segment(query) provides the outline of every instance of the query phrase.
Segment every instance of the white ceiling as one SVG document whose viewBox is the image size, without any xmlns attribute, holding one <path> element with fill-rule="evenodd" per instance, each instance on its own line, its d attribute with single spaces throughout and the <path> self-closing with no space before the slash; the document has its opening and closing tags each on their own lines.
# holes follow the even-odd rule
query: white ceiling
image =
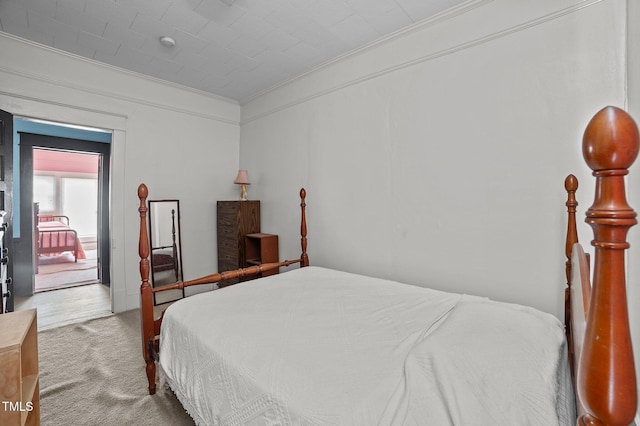
<svg viewBox="0 0 640 426">
<path fill-rule="evenodd" d="M 462 3 L 468 0 L 0 0 L 0 31 L 97 61 L 242 102 L 347 52 Z M 171 36 L 177 44 L 171 49 L 159 44 L 160 36 Z"/>
</svg>

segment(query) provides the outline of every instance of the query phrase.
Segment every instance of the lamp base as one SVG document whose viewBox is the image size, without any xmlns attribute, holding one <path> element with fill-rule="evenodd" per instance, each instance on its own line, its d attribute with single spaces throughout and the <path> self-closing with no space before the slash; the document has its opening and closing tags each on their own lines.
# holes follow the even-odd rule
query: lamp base
<svg viewBox="0 0 640 426">
<path fill-rule="evenodd" d="M 246 185 L 242 184 L 241 187 L 241 201 L 247 201 L 247 194 Z"/>
</svg>

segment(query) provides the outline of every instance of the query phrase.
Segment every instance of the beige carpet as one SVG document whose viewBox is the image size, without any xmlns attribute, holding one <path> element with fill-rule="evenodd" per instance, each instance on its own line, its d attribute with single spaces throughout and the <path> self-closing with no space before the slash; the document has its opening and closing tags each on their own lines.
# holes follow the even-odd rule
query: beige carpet
<svg viewBox="0 0 640 426">
<path fill-rule="evenodd" d="M 141 352 L 139 310 L 119 314 L 75 324 L 42 331 L 38 334 L 39 342 L 41 405 L 42 426 L 75 425 L 102 425 L 106 426 L 137 425 L 193 425 L 193 422 L 171 391 L 167 389 L 153 396 L 148 395 L 147 382 Z"/>
</svg>

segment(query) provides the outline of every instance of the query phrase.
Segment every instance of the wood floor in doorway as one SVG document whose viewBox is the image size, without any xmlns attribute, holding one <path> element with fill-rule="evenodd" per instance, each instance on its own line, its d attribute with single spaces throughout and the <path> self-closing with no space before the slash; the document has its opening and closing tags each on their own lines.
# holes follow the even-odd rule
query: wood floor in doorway
<svg viewBox="0 0 640 426">
<path fill-rule="evenodd" d="M 37 293 L 30 297 L 15 297 L 14 305 L 15 311 L 33 308 L 37 309 L 38 330 L 43 330 L 112 314 L 109 288 L 101 284 L 89 284 L 85 285 Z"/>
</svg>

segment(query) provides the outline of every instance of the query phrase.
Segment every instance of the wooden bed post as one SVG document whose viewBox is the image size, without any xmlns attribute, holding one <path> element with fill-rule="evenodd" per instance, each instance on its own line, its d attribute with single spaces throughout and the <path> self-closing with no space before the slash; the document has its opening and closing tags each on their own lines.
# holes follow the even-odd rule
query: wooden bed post
<svg viewBox="0 0 640 426">
<path fill-rule="evenodd" d="M 637 157 L 640 145 L 637 126 L 627 113 L 615 107 L 606 107 L 595 115 L 587 126 L 583 140 L 583 154 L 596 179 L 596 193 L 594 202 L 587 212 L 586 222 L 593 228 L 595 253 L 592 290 L 582 353 L 579 363 L 577 389 L 578 395 L 587 413 L 578 419 L 578 425 L 629 425 L 635 416 L 637 405 L 636 379 L 629 326 L 625 282 L 625 251 L 629 246 L 626 239 L 629 228 L 637 223 L 636 214 L 626 201 L 624 176 L 628 174 L 628 169 Z"/>
<path fill-rule="evenodd" d="M 300 191 L 301 205 L 301 230 L 300 228 L 301 236 L 301 247 L 302 251 L 300 265 L 301 267 L 305 267 L 309 266 L 309 260 L 307 252 L 307 235 L 306 212 L 306 190 L 302 187 Z"/>
<path fill-rule="evenodd" d="M 148 196 L 148 188 L 144 183 L 139 185 L 138 189 L 140 222 L 139 247 L 140 266 L 141 284 L 140 288 L 141 298 L 141 324 L 142 328 L 141 332 L 142 338 L 143 355 L 146 365 L 146 370 L 149 386 L 149 394 L 154 395 L 156 390 L 155 379 L 156 370 L 155 361 L 153 355 L 153 348 L 155 336 L 154 328 L 153 303 L 153 296 L 152 289 L 149 283 L 149 275 L 150 271 L 149 256 L 150 251 L 147 230 L 147 205 L 146 200 Z"/>
<path fill-rule="evenodd" d="M 578 179 L 573 175 L 571 174 L 566 177 L 564 185 L 567 192 L 567 199 L 566 204 L 568 215 L 567 232 L 566 236 L 565 253 L 567 258 L 566 267 L 566 275 L 568 286 L 570 286 L 571 276 L 571 257 L 573 246 L 578 240 L 576 218 L 576 211 L 578 204 L 575 194 L 578 188 Z"/>
<path fill-rule="evenodd" d="M 578 188 L 578 179 L 571 174 L 566 177 L 564 184 L 567 195 L 567 199 L 566 204 L 568 216 L 567 229 L 565 243 L 565 254 L 567 258 L 565 270 L 567 281 L 567 286 L 565 289 L 565 315 L 564 320 L 566 337 L 569 344 L 569 360 L 573 383 L 575 383 L 575 355 L 573 351 L 573 337 L 571 323 L 571 272 L 572 263 L 571 258 L 574 244 L 578 243 L 578 239 L 576 219 L 576 211 L 578 204 L 575 195 Z"/>
</svg>

